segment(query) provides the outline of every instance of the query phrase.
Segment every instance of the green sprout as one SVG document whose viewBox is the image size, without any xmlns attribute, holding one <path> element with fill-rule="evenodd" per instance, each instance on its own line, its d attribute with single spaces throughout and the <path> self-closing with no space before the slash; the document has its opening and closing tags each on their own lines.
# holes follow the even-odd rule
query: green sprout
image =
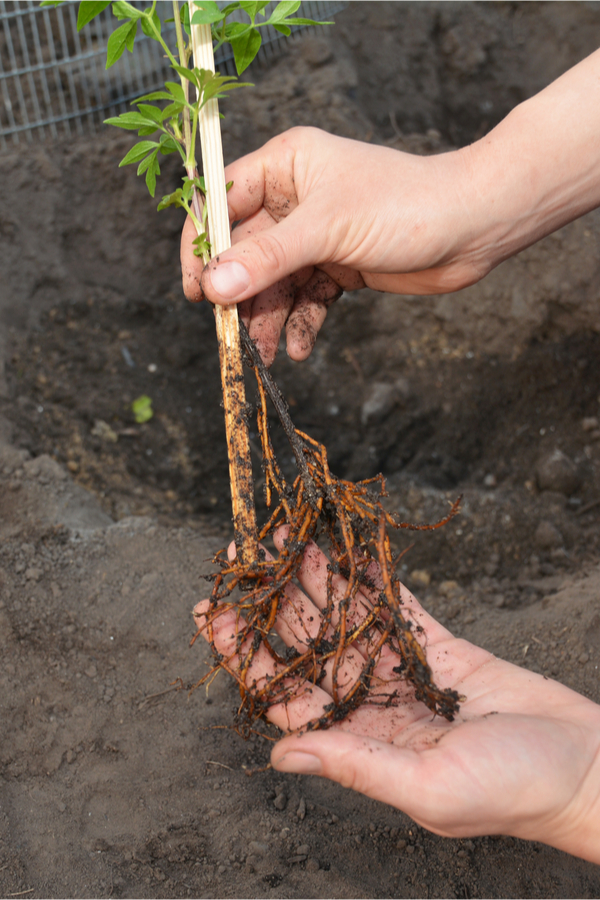
<svg viewBox="0 0 600 900">
<path fill-rule="evenodd" d="M 131 407 L 135 420 L 137 424 L 142 424 L 153 418 L 154 414 L 152 407 L 152 399 L 146 395 L 141 395 L 132 402 Z"/>
</svg>

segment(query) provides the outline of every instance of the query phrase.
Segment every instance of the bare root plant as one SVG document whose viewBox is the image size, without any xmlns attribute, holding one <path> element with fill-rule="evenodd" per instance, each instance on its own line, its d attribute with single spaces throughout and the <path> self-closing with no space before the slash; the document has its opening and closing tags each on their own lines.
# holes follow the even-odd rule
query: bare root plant
<svg viewBox="0 0 600 900">
<path fill-rule="evenodd" d="M 386 494 L 383 475 L 356 483 L 338 478 L 330 471 L 325 447 L 293 426 L 284 399 L 242 325 L 242 342 L 258 385 L 257 424 L 261 440 L 267 506 L 273 511 L 257 536 L 261 542 L 284 524 L 290 531 L 278 558 L 269 557 L 262 549 L 254 560 L 229 559 L 223 549 L 213 559 L 220 569 L 208 578 L 214 581 L 209 609 L 191 643 L 203 633 L 212 648 L 213 667 L 194 687 L 208 683 L 222 669 L 237 681 L 241 699 L 234 728 L 243 735 L 248 735 L 257 719 L 265 718 L 271 706 L 288 703 L 322 682 L 327 670 L 331 671 L 332 699 L 320 717 L 309 722 L 307 729 L 326 728 L 366 703 L 393 705 L 401 700 L 374 671 L 385 647 L 398 658 L 394 681 L 400 675 L 413 686 L 415 696 L 434 713 L 452 721 L 459 707 L 459 694 L 436 687 L 425 651 L 418 639 L 418 628 L 403 613 L 396 567 L 403 553 L 393 555 L 389 529 L 434 530 L 446 524 L 458 511 L 460 499 L 456 501 L 445 518 L 429 526 L 397 521 L 381 504 Z M 283 654 L 274 646 L 273 630 L 289 586 L 299 570 L 308 541 L 326 541 L 330 560 L 327 583 L 327 603 L 316 635 L 302 634 L 303 653 L 291 647 Z M 292 485 L 287 482 L 274 455 L 267 419 L 267 393 L 272 400 L 296 458 L 298 473 Z M 226 657 L 215 645 L 215 625 L 220 617 L 234 610 L 236 623 L 235 646 Z M 358 640 L 366 651 L 366 661 L 353 683 L 340 674 L 344 657 Z M 273 661 L 273 675 L 256 681 L 251 670 L 258 653 L 266 651 Z M 339 573 L 347 581 L 343 596 L 335 596 L 334 579 Z M 379 566 L 380 578 L 373 581 L 374 563 Z"/>
</svg>

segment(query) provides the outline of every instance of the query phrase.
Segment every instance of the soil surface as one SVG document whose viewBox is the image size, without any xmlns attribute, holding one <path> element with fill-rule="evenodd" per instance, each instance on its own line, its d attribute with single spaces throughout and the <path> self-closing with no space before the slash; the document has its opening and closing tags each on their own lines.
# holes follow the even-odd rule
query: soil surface
<svg viewBox="0 0 600 900">
<path fill-rule="evenodd" d="M 179 215 L 170 211 L 158 216 L 133 171 L 116 168 L 129 143 L 127 136 L 104 133 L 69 144 L 34 145 L 0 156 L 0 325 L 0 894 L 29 897 L 598 897 L 600 868 L 543 846 L 502 837 L 449 840 L 430 835 L 396 810 L 323 781 L 262 771 L 271 746 L 264 736 L 245 741 L 230 730 L 237 691 L 221 674 L 207 691 L 187 691 L 208 669 L 207 647 L 188 643 L 195 630 L 190 611 L 204 592 L 208 560 L 231 536 L 228 475 L 212 312 L 207 305 L 189 306 L 182 297 L 178 267 Z M 431 612 L 458 634 L 600 701 L 600 307 L 600 214 L 592 213 L 499 267 L 480 284 L 452 296 L 396 297 L 365 291 L 343 297 L 332 309 L 310 360 L 294 365 L 282 351 L 272 368 L 298 426 L 326 444 L 335 474 L 357 480 L 385 473 L 391 507 L 408 522 L 436 521 L 461 494 L 462 514 L 439 532 L 396 538 L 398 548 L 414 543 L 403 564 L 406 581 Z M 330 33 L 303 37 L 250 77 L 258 87 L 226 101 L 225 152 L 230 160 L 293 124 L 306 124 L 419 153 L 439 152 L 482 136 L 514 106 L 596 48 L 598 5 L 577 3 L 351 3 Z M 144 394 L 152 399 L 153 418 L 136 423 L 131 402 Z M 179 176 L 168 158 L 159 192 L 172 190 Z M 274 425 L 275 445 L 285 468 L 292 456 Z M 256 501 L 264 514 L 258 459 Z"/>
</svg>

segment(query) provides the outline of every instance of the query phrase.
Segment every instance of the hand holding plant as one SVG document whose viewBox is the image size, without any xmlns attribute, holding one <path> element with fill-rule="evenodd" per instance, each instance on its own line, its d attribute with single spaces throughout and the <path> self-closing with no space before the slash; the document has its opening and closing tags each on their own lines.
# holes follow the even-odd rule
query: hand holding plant
<svg viewBox="0 0 600 900">
<path fill-rule="evenodd" d="M 395 657 L 384 651 L 372 675 L 370 695 L 361 707 L 325 731 L 302 731 L 306 725 L 320 716 L 332 700 L 331 666 L 321 684 L 305 687 L 292 702 L 272 707 L 267 717 L 285 732 L 294 732 L 276 744 L 271 753 L 272 766 L 280 771 L 321 775 L 403 810 L 422 826 L 445 836 L 462 837 L 489 834 L 505 834 L 544 842 L 600 864 L 600 706 L 558 683 L 493 657 L 490 653 L 454 636 L 425 612 L 411 592 L 402 586 L 400 596 L 404 613 L 412 619 L 427 654 L 437 684 L 467 697 L 453 722 L 432 715 L 428 707 L 416 701 L 403 679 L 394 676 Z M 328 602 L 329 561 L 314 543 L 308 543 L 298 575 L 300 587 L 289 585 L 274 628 L 292 652 L 302 653 L 319 628 Z M 217 621 L 214 641 L 226 656 L 235 645 L 239 625 L 233 613 Z M 357 668 L 365 664 L 365 644 L 358 641 L 344 656 L 339 680 L 352 682 Z M 371 608 L 383 583 L 374 566 L 370 571 L 373 590 L 363 588 L 355 600 L 355 610 Z M 272 660 L 263 654 L 254 658 L 252 676 L 258 685 L 275 674 Z M 338 574 L 335 585 L 337 604 L 345 594 L 346 580 Z M 204 600 L 194 611 L 201 627 L 210 602 Z M 282 528 L 274 536 L 279 551 L 284 545 L 288 529 Z M 401 701 L 398 705 L 387 705 L 384 698 L 396 691 Z"/>
<path fill-rule="evenodd" d="M 294 129 L 269 141 L 264 147 L 227 167 L 227 178 L 235 183 L 228 198 L 232 222 L 242 220 L 235 245 L 204 271 L 190 258 L 189 231 L 183 233 L 184 289 L 190 298 L 198 298 L 198 281 L 209 300 L 218 303 L 239 303 L 242 317 L 257 340 L 262 330 L 269 332 L 261 347 L 269 359 L 286 316 L 261 293 L 292 273 L 316 269 L 327 274 L 342 288 L 367 287 L 398 294 L 440 294 L 455 291 L 478 281 L 502 261 L 600 204 L 600 157 L 597 152 L 600 129 L 600 54 L 598 50 L 535 96 L 515 108 L 498 126 L 471 146 L 435 156 L 422 157 L 331 136 L 314 129 Z M 335 290 L 326 281 L 321 294 L 304 290 L 303 283 L 286 301 L 289 354 L 296 360 L 308 356 Z"/>
</svg>

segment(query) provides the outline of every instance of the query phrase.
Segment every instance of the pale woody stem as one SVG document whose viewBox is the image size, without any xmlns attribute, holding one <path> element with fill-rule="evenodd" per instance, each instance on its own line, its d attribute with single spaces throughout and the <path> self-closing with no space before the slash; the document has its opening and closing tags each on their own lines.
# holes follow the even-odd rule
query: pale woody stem
<svg viewBox="0 0 600 900">
<path fill-rule="evenodd" d="M 237 551 L 242 562 L 247 564 L 257 559 L 258 552 L 256 519 L 248 427 L 246 419 L 246 403 L 237 307 L 215 305 L 216 329 L 219 349 L 228 452 L 234 528 Z M 202 157 L 208 205 L 208 223 L 213 258 L 230 247 L 230 232 L 219 116 L 217 100 L 211 100 L 201 109 L 199 122 Z M 194 67 L 214 71 L 214 58 L 210 25 L 191 25 Z M 194 11 L 194 5 L 190 2 L 190 19 Z"/>
</svg>

